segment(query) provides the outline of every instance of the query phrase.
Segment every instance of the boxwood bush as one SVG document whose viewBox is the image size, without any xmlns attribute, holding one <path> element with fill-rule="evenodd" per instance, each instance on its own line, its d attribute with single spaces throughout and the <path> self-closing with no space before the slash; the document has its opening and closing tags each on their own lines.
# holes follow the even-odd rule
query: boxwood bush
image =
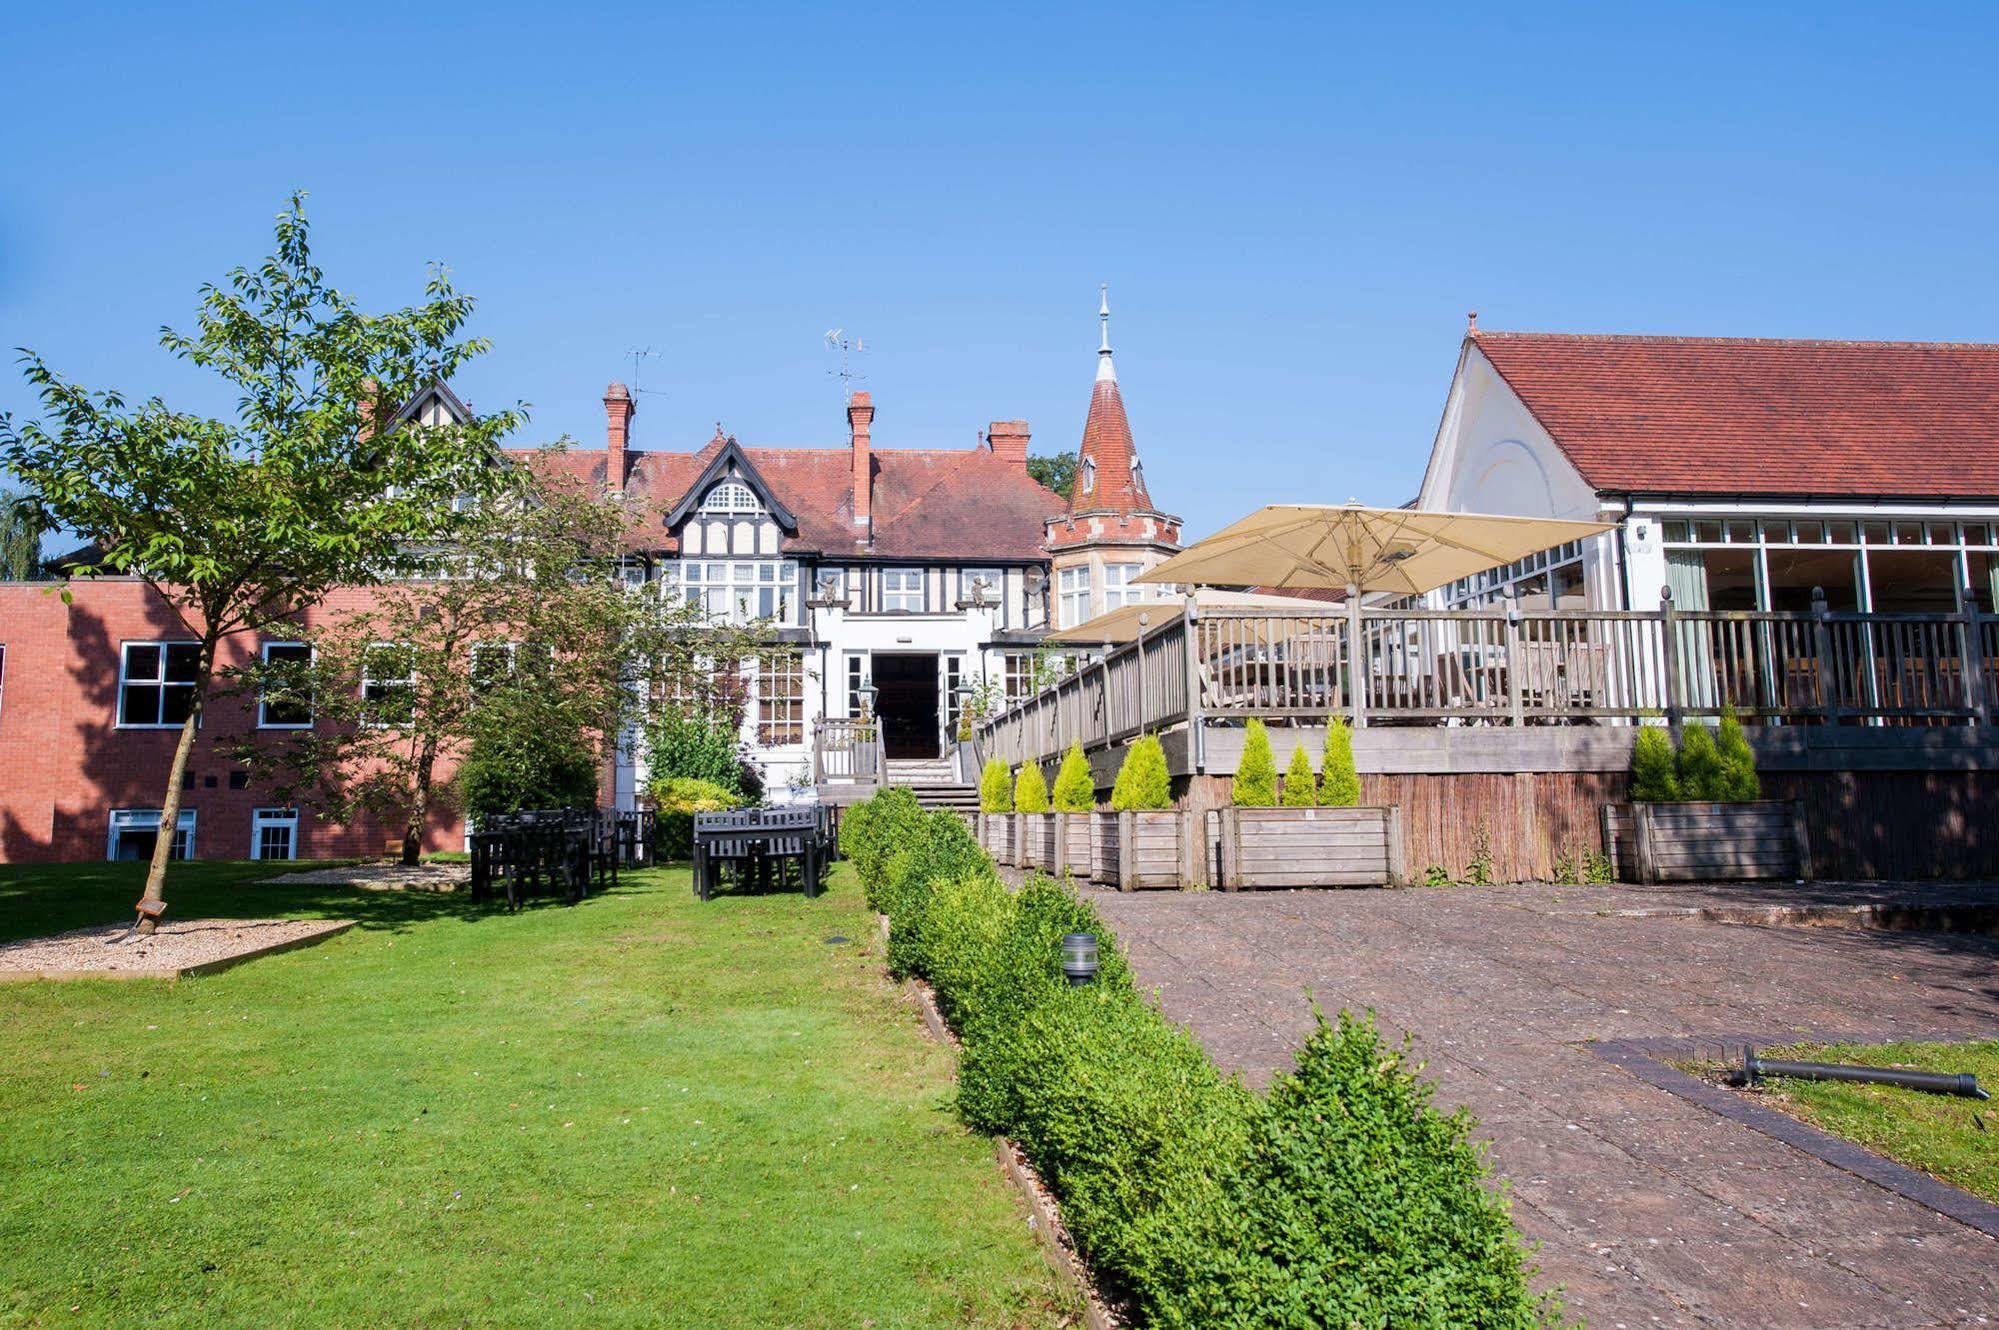
<svg viewBox="0 0 1999 1330">
<path fill-rule="evenodd" d="M 1528 1290 L 1529 1265 L 1502 1198 L 1486 1188 L 1489 1169 L 1465 1113 L 1439 1114 L 1402 1050 L 1383 1044 L 1369 1020 L 1320 1021 L 1291 1072 L 1261 1098 L 1219 1071 L 1185 1030 L 1168 1022 L 1135 984 L 1125 959 L 1092 907 L 1065 888 L 1035 876 L 1018 892 L 1005 887 L 952 813 L 922 813 L 905 791 L 888 791 L 849 813 L 841 838 L 871 897 L 891 918 L 891 968 L 930 980 L 946 1017 L 963 1041 L 957 1108 L 972 1127 L 1017 1140 L 1060 1203 L 1064 1220 L 1102 1290 L 1134 1325 L 1171 1327 L 1458 1326 L 1524 1327 L 1560 1323 L 1560 1302 Z M 1095 984 L 1072 989 L 1061 974 L 1060 938 L 1071 931 L 1097 935 L 1101 965 Z"/>
</svg>

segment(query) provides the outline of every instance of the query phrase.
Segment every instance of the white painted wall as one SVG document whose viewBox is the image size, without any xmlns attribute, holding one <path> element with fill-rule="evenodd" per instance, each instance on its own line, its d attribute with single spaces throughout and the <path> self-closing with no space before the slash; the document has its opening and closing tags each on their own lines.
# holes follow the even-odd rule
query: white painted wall
<svg viewBox="0 0 1999 1330">
<path fill-rule="evenodd" d="M 1603 510 L 1597 495 L 1475 344 L 1464 346 L 1418 500 L 1419 508 L 1573 520 L 1614 521 L 1623 516 L 1621 509 Z M 1664 582 L 1664 560 L 1656 522 L 1644 522 L 1622 536 L 1630 568 L 1635 608 L 1656 608 L 1658 589 Z M 1590 605 L 1598 609 L 1623 607 L 1616 546 L 1620 533 L 1610 532 L 1585 544 L 1584 575 Z M 1640 587 L 1650 587 L 1649 605 L 1638 594 Z"/>
</svg>

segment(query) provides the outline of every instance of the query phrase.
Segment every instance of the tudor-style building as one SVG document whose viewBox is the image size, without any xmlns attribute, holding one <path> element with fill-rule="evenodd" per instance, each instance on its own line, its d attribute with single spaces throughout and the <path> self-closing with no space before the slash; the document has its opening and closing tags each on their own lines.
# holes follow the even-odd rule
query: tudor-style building
<svg viewBox="0 0 1999 1330">
<path fill-rule="evenodd" d="M 632 539 L 626 580 L 698 603 L 720 619 L 772 621 L 779 649 L 744 665 L 745 739 L 756 748 L 772 798 L 803 792 L 811 780 L 814 737 L 822 721 L 876 716 L 889 761 L 934 762 L 949 755 L 961 708 L 981 683 L 1018 696 L 1032 676 L 1035 647 L 1044 633 L 1140 598 L 1131 579 L 1178 548 L 1179 520 L 1152 508 L 1112 364 L 1106 301 L 1097 376 L 1080 446 L 1073 497 L 1066 503 L 1028 475 L 1029 425 L 1021 420 L 992 421 L 977 448 L 940 450 L 876 447 L 873 394 L 855 391 L 847 404 L 847 445 L 815 448 L 746 446 L 720 429 L 695 452 L 634 449 L 636 403 L 623 383 L 606 389 L 606 447 L 563 454 L 576 477 L 656 513 Z M 617 773 L 617 799 L 626 805 L 646 783 L 642 756 Z"/>
</svg>

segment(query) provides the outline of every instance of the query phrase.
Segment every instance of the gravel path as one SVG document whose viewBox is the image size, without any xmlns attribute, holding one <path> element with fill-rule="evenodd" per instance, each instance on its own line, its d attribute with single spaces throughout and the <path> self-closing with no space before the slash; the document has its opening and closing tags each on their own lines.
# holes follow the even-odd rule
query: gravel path
<svg viewBox="0 0 1999 1330">
<path fill-rule="evenodd" d="M 432 863 L 409 866 L 398 864 L 372 863 L 333 867 L 283 874 L 267 880 L 275 884 L 332 885 L 351 886 L 367 890 L 410 890 L 448 892 L 469 886 L 470 865 L 462 863 Z"/>
<path fill-rule="evenodd" d="M 117 945 L 105 945 L 128 931 L 125 923 L 98 926 L 0 945 L 0 979 L 110 975 L 118 977 L 172 977 L 189 968 L 240 959 L 270 950 L 320 941 L 352 926 L 351 920 L 248 920 L 206 919 L 163 922 L 156 934 Z"/>
</svg>

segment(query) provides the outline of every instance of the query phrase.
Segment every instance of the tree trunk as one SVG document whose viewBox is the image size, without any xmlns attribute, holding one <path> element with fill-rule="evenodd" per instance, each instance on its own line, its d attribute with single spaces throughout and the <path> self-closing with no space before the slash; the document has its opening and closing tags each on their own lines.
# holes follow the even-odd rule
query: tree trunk
<svg viewBox="0 0 1999 1330">
<path fill-rule="evenodd" d="M 416 778 L 415 793 L 403 838 L 401 863 L 405 866 L 416 866 L 420 859 L 422 836 L 432 801 L 436 745 L 426 739 L 419 750 L 416 763 Z"/>
<path fill-rule="evenodd" d="M 215 641 L 210 637 L 202 642 L 195 685 L 188 716 L 180 731 L 162 803 L 160 826 L 138 912 L 137 930 L 140 935 L 151 935 L 156 931 L 158 919 L 165 911 L 164 880 L 176 832 L 186 773 L 208 690 L 215 653 Z"/>
</svg>

